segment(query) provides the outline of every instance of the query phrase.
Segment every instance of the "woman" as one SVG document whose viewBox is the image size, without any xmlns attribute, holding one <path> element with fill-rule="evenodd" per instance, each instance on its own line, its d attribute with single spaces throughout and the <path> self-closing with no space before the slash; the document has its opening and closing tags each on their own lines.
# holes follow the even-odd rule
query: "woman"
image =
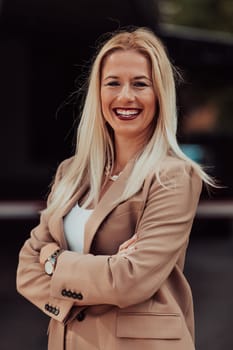
<svg viewBox="0 0 233 350">
<path fill-rule="evenodd" d="M 108 350 L 156 350 L 194 350 L 194 327 L 192 298 L 190 288 L 183 274 L 184 260 L 190 232 L 200 194 L 202 181 L 211 184 L 211 180 L 198 165 L 186 157 L 178 147 L 176 139 L 176 107 L 173 71 L 162 44 L 148 29 L 139 28 L 131 31 L 123 31 L 113 35 L 101 48 L 94 62 L 89 80 L 89 84 L 77 137 L 77 150 L 75 155 L 61 164 L 58 169 L 46 209 L 42 212 L 40 223 L 31 233 L 20 252 L 17 276 L 17 287 L 19 292 L 51 317 L 49 328 L 49 349 Z"/>
</svg>

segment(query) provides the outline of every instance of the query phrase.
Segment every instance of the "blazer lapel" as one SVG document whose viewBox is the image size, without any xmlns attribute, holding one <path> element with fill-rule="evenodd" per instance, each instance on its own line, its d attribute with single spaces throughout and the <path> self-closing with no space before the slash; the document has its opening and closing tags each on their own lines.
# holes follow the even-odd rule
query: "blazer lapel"
<svg viewBox="0 0 233 350">
<path fill-rule="evenodd" d="M 116 205 L 115 203 L 118 198 L 122 193 L 126 185 L 128 178 L 133 166 L 134 160 L 130 160 L 127 164 L 119 177 L 111 186 L 106 192 L 101 199 L 93 211 L 91 215 L 86 223 L 85 227 L 84 240 L 84 253 L 86 254 L 89 252 L 93 238 L 100 225 L 108 214 L 113 210 Z M 55 235 L 57 240 L 60 244 L 62 248 L 67 249 L 68 247 L 64 232 L 63 219 L 65 215 L 69 212 L 82 196 L 88 188 L 88 184 L 84 184 L 75 194 L 68 202 L 66 206 L 60 209 L 54 214 L 50 217 L 49 222 L 49 226 L 51 230 Z"/>
<path fill-rule="evenodd" d="M 133 166 L 134 160 L 130 160 L 127 164 L 123 171 L 119 177 L 110 187 L 103 196 L 95 208 L 88 220 L 85 226 L 84 247 L 84 254 L 87 254 L 90 250 L 91 244 L 95 234 L 98 229 L 100 225 L 108 214 L 113 210 L 116 205 L 117 200 L 122 193 L 125 187 Z"/>
</svg>

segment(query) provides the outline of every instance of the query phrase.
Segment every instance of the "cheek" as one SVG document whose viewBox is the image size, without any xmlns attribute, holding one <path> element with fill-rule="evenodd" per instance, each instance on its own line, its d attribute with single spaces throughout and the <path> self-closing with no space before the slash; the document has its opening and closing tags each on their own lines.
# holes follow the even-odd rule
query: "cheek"
<svg viewBox="0 0 233 350">
<path fill-rule="evenodd" d="M 103 91 L 100 92 L 101 108 L 103 117 L 105 121 L 109 121 L 110 117 L 110 104 L 111 100 L 109 94 Z"/>
<path fill-rule="evenodd" d="M 104 109 L 108 107 L 111 99 L 110 98 L 109 94 L 105 91 L 101 91 L 100 97 L 101 99 L 101 103 L 102 109 Z"/>
<path fill-rule="evenodd" d="M 106 100 L 106 94 L 105 93 L 101 91 L 100 95 L 100 99 L 102 112 L 104 112 L 106 109 L 106 103 L 107 105 Z"/>
<path fill-rule="evenodd" d="M 149 95 L 148 97 L 145 101 L 145 105 L 146 105 L 148 109 L 148 113 L 151 114 L 155 115 L 157 111 L 157 99 L 152 93 L 150 97 Z"/>
</svg>

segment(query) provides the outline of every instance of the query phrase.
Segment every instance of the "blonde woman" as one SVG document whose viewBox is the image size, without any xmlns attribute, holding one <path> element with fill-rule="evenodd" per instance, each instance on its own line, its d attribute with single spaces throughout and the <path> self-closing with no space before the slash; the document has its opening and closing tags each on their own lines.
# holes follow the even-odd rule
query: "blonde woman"
<svg viewBox="0 0 233 350">
<path fill-rule="evenodd" d="M 212 181 L 199 166 L 183 154 L 176 141 L 176 110 L 174 73 L 163 46 L 158 38 L 148 29 L 139 28 L 114 34 L 100 49 L 94 61 L 88 84 L 88 89 L 77 135 L 77 149 L 75 155 L 61 164 L 58 169 L 46 209 L 42 212 L 40 222 L 22 248 L 19 257 L 17 276 L 17 290 L 50 317 L 48 350 L 156 350 L 194 350 L 194 326 L 192 297 L 190 288 L 183 274 L 186 248 L 203 181 L 211 185 Z"/>
</svg>

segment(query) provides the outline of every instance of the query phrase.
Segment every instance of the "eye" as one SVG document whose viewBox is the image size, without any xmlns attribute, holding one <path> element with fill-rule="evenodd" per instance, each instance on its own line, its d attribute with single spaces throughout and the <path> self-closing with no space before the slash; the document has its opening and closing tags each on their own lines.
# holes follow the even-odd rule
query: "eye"
<svg viewBox="0 0 233 350">
<path fill-rule="evenodd" d="M 145 87 L 149 85 L 143 81 L 136 81 L 135 83 L 134 81 L 134 86 L 137 87 Z"/>
<path fill-rule="evenodd" d="M 117 86 L 118 86 L 121 84 L 117 81 L 115 80 L 114 81 L 110 81 L 104 85 L 107 86 L 114 86 L 112 87 Z"/>
</svg>

